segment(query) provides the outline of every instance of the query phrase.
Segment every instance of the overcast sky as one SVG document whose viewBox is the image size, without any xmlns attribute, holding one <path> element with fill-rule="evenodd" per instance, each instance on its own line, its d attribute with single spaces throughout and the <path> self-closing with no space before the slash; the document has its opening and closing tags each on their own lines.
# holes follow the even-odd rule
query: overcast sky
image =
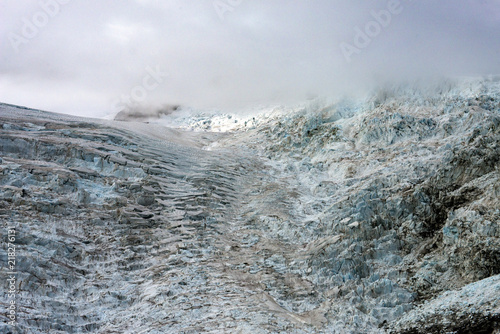
<svg viewBox="0 0 500 334">
<path fill-rule="evenodd" d="M 180 104 L 197 108 L 218 108 L 229 110 L 271 103 L 294 103 L 313 96 L 334 95 L 367 88 L 388 81 L 433 76 L 474 76 L 500 73 L 500 0 L 393 0 L 389 1 L 333 0 L 292 1 L 276 0 L 67 0 L 15 1 L 1 0 L 0 5 L 0 101 L 25 106 L 78 115 L 101 116 L 117 112 L 126 104 L 134 103 L 147 105 Z"/>
</svg>

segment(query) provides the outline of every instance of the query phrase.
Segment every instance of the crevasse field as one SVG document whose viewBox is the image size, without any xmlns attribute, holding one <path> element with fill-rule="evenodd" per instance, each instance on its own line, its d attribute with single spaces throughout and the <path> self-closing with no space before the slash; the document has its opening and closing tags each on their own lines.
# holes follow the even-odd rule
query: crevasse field
<svg viewBox="0 0 500 334">
<path fill-rule="evenodd" d="M 451 81 L 425 87 L 401 86 L 376 92 L 364 99 L 316 99 L 294 107 L 271 107 L 245 113 L 227 114 L 183 108 L 157 118 L 131 122 L 81 118 L 0 103 L 0 222 L 16 228 L 18 304 L 17 327 L 7 326 L 7 304 L 0 304 L 0 332 L 44 333 L 498 333 L 500 321 L 500 80 L 492 78 Z M 2 270 L 6 272 L 7 246 L 0 247 Z"/>
</svg>

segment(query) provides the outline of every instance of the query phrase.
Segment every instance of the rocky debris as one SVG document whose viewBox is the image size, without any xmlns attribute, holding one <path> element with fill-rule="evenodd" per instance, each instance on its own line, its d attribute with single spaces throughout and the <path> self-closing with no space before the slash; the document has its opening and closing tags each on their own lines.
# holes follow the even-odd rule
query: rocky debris
<svg viewBox="0 0 500 334">
<path fill-rule="evenodd" d="M 448 291 L 432 300 L 426 302 L 418 307 L 407 313 L 393 325 L 391 333 L 492 333 L 500 328 L 500 274 L 465 286 L 457 291 Z"/>
<path fill-rule="evenodd" d="M 152 333 L 284 332 L 289 333 L 397 333 L 492 332 L 499 329 L 498 288 L 500 236 L 499 165 L 500 86 L 495 81 L 472 81 L 420 90 L 411 87 L 382 91 L 366 101 L 315 102 L 295 110 L 282 108 L 247 119 L 206 114 L 192 116 L 193 123 L 185 126 L 199 132 L 184 132 L 150 124 L 90 120 L 0 105 L 0 218 L 19 227 L 20 316 L 18 328 L 20 332 L 81 333 L 145 332 Z M 215 126 L 232 130 L 222 134 L 201 131 Z M 6 258 L 5 247 L 1 248 L 0 257 Z"/>
<path fill-rule="evenodd" d="M 130 107 L 126 109 L 119 112 L 114 118 L 115 120 L 120 121 L 145 121 L 150 119 L 159 118 L 165 115 L 168 115 L 174 112 L 181 107 L 178 105 L 166 105 L 159 108 L 150 108 Z"/>
</svg>

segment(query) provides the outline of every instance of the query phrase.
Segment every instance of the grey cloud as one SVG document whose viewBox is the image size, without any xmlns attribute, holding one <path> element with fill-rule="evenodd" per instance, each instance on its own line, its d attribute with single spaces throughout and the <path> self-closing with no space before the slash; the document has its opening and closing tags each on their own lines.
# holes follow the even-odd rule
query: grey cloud
<svg viewBox="0 0 500 334">
<path fill-rule="evenodd" d="M 31 20 L 35 14 L 43 10 L 41 3 L 48 4 L 58 0 L 4 2 L 1 6 L 0 101 L 70 113 L 98 116 L 117 111 L 121 96 L 130 94 L 134 87 L 140 86 L 148 67 L 161 67 L 168 75 L 162 83 L 142 96 L 140 101 L 150 105 L 179 104 L 202 108 L 237 109 L 259 104 L 297 102 L 311 95 L 332 95 L 370 88 L 382 82 L 441 76 L 469 76 L 499 73 L 500 29 L 499 1 L 487 0 L 400 1 L 402 12 L 391 17 L 390 23 L 372 38 L 368 46 L 362 48 L 347 62 L 340 47 L 342 42 L 354 45 L 355 27 L 362 29 L 374 19 L 372 11 L 386 10 L 390 1 L 324 1 L 304 2 L 249 0 L 236 1 L 220 0 L 231 8 L 220 16 L 212 1 L 86 1 L 74 0 L 60 6 L 59 12 L 16 52 L 11 45 L 12 33 L 22 36 L 23 18 Z"/>
</svg>

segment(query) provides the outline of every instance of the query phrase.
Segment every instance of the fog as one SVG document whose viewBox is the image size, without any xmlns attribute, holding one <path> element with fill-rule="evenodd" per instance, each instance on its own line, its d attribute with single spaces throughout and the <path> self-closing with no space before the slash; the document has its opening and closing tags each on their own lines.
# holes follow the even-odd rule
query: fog
<svg viewBox="0 0 500 334">
<path fill-rule="evenodd" d="M 477 76 L 500 73 L 500 0 L 465 0 L 313 1 L 216 0 L 170 1 L 137 0 L 131 1 L 30 0 L 26 1 L 1 1 L 0 6 L 0 102 L 15 104 L 70 114 L 102 117 L 132 106 L 180 105 L 203 109 L 238 110 L 263 105 L 296 103 L 313 97 L 360 93 L 387 82 L 434 79 L 440 77 Z"/>
</svg>

